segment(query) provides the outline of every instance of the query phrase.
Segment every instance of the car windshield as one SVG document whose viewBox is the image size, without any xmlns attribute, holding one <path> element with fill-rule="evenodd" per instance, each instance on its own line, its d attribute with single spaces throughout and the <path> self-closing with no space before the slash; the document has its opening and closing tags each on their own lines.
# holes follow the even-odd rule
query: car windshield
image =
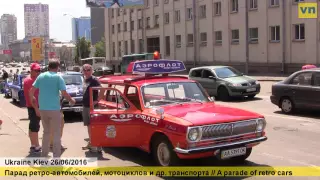
<svg viewBox="0 0 320 180">
<path fill-rule="evenodd" d="M 66 85 L 82 85 L 83 79 L 81 75 L 64 75 L 62 76 L 64 80 Z"/>
<path fill-rule="evenodd" d="M 145 107 L 153 107 L 160 106 L 177 103 L 200 102 L 208 102 L 209 98 L 205 95 L 204 91 L 197 83 L 191 82 L 179 82 L 171 83 L 173 82 L 169 82 L 167 83 L 162 83 L 147 85 L 142 87 L 142 94 Z"/>
<path fill-rule="evenodd" d="M 224 68 L 220 68 L 214 69 L 214 70 L 216 74 L 219 78 L 228 78 L 233 77 L 242 76 L 242 73 L 235 69 L 230 67 L 222 67 Z"/>
</svg>

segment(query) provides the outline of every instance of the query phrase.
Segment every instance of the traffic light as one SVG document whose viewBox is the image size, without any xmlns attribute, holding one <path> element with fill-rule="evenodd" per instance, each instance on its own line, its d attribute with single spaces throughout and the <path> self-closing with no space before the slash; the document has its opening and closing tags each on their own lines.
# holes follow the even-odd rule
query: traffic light
<svg viewBox="0 0 320 180">
<path fill-rule="evenodd" d="M 160 59 L 159 54 L 158 50 L 157 52 L 156 50 L 154 53 L 154 60 L 159 60 Z"/>
</svg>

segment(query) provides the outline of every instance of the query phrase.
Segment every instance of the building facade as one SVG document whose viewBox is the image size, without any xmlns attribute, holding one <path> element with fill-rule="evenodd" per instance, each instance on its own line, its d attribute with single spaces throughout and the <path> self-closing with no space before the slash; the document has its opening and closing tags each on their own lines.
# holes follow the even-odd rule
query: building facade
<svg viewBox="0 0 320 180">
<path fill-rule="evenodd" d="M 9 47 L 12 51 L 12 58 L 16 61 L 31 61 L 31 41 L 27 39 L 22 39 L 24 40 L 16 40 L 9 44 Z"/>
<path fill-rule="evenodd" d="M 50 37 L 49 30 L 49 6 L 48 4 L 44 4 L 38 3 L 40 4 L 24 4 L 24 15 L 25 33 L 25 37 L 29 38 L 32 37 L 43 37 L 48 38 Z"/>
<path fill-rule="evenodd" d="M 72 21 L 72 38 L 73 42 L 75 42 L 80 38 L 84 37 L 88 40 L 91 41 L 91 22 L 90 17 L 82 17 L 78 18 L 73 18 Z"/>
<path fill-rule="evenodd" d="M 91 16 L 90 14 L 91 20 L 91 43 L 94 45 L 100 41 L 104 38 L 105 19 L 104 11 L 105 12 L 103 8 L 90 8 Z"/>
<path fill-rule="evenodd" d="M 1 16 L 0 23 L 0 28 L 1 40 L 1 44 L 5 47 L 3 48 L 8 48 L 9 44 L 14 41 L 17 40 L 17 19 L 14 15 L 8 14 L 4 14 Z"/>
<path fill-rule="evenodd" d="M 111 9 L 105 9 L 105 26 L 106 46 L 107 58 L 116 64 L 120 62 L 121 56 L 128 54 L 159 50 L 163 58 L 184 60 L 188 68 L 196 66 L 209 65 L 231 65 L 244 72 L 256 73 L 261 72 L 279 73 L 283 72 L 290 73 L 298 69 L 305 64 L 320 64 L 319 53 L 319 19 L 302 19 L 298 17 L 298 2 L 305 2 L 320 3 L 316 0 L 194 0 L 145 0 L 146 7 L 142 10 L 137 10 Z"/>
</svg>

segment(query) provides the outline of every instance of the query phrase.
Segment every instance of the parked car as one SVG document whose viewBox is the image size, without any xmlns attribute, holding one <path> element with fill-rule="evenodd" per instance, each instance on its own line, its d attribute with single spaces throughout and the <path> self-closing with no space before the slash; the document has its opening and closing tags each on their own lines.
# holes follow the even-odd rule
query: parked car
<svg viewBox="0 0 320 180">
<path fill-rule="evenodd" d="M 283 81 L 277 83 L 272 86 L 272 95 L 270 96 L 271 102 L 279 107 L 283 112 L 288 114 L 293 112 L 297 109 L 315 109 L 319 110 L 320 108 L 320 68 L 315 68 L 313 69 L 307 69 L 296 72 L 291 75 Z"/>
<path fill-rule="evenodd" d="M 246 96 L 250 98 L 254 98 L 260 91 L 260 83 L 256 80 L 250 77 L 245 75 L 237 70 L 231 67 L 227 66 L 203 66 L 205 67 L 192 68 L 189 73 L 189 79 L 197 81 L 206 89 L 209 95 L 215 96 L 219 99 L 223 100 L 227 100 L 231 97 L 241 97 Z"/>
<path fill-rule="evenodd" d="M 27 76 L 27 74 L 20 74 L 22 75 L 18 75 L 13 81 L 12 85 L 10 85 L 11 95 L 11 99 L 12 97 L 13 102 L 19 102 L 19 105 L 22 107 L 24 107 L 26 102 L 25 103 L 25 98 L 23 90 L 23 81 Z"/>
<path fill-rule="evenodd" d="M 106 67 L 108 66 L 104 67 L 100 67 L 94 70 L 94 71 L 93 75 L 97 77 L 99 77 L 107 75 L 112 75 L 114 74 L 114 70 L 110 67 Z"/>
<path fill-rule="evenodd" d="M 11 92 L 10 87 L 13 83 L 13 80 L 8 78 L 7 80 L 2 83 L 4 83 L 3 87 L 3 91 L 5 98 L 11 98 Z"/>
<path fill-rule="evenodd" d="M 65 71 L 67 72 L 61 72 L 60 74 L 64 80 L 66 84 L 67 90 L 68 93 L 76 100 L 76 104 L 72 106 L 70 106 L 69 102 L 61 96 L 61 101 L 62 111 L 65 112 L 82 112 L 83 106 L 82 108 L 83 89 L 83 77 L 81 73 L 77 72 L 69 71 Z"/>
</svg>

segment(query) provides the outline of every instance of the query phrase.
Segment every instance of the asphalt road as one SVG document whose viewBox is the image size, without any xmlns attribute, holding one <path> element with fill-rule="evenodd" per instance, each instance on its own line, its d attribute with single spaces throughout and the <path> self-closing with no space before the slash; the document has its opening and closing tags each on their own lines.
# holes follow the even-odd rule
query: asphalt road
<svg viewBox="0 0 320 180">
<path fill-rule="evenodd" d="M 230 102 L 221 102 L 217 101 L 216 103 L 252 111 L 263 114 L 266 118 L 268 124 L 266 130 L 269 139 L 265 142 L 254 148 L 252 153 L 247 162 L 241 166 L 320 166 L 320 159 L 319 150 L 320 144 L 319 140 L 320 136 L 320 113 L 312 112 L 306 112 L 293 115 L 285 115 L 281 113 L 279 108 L 273 105 L 269 100 L 272 82 L 263 82 L 261 94 L 253 100 L 241 99 L 236 99 Z M 0 97 L 0 117 L 4 122 L 0 136 L 0 156 L 4 157 L 8 156 L 13 157 L 24 157 L 28 156 L 29 142 L 27 134 L 28 126 L 27 112 L 25 108 L 21 108 L 12 103 L 10 99 L 5 99 L 2 94 Z M 81 122 L 81 115 L 70 114 L 65 117 L 67 121 L 65 125 L 63 140 L 63 144 L 68 148 L 63 154 L 64 157 L 96 157 L 97 155 L 85 151 L 80 148 L 87 143 L 83 139 L 87 138 L 86 131 Z M 153 166 L 154 164 L 150 156 L 145 153 L 133 148 L 106 148 L 101 156 L 98 156 L 100 166 Z M 235 164 L 217 163 L 211 158 L 206 159 L 182 161 L 184 166 L 231 166 Z M 129 179 L 161 179 L 156 177 L 151 178 L 131 177 Z M 249 177 L 236 179 L 266 179 L 266 177 L 261 178 L 255 177 Z M 86 179 L 102 179 L 97 177 L 89 177 Z M 318 178 L 308 178 L 304 177 L 298 179 L 320 179 Z M 115 179 L 127 179 L 130 177 L 120 177 Z M 58 178 L 62 179 L 73 179 L 70 177 Z M 76 179 L 84 179 L 84 177 L 79 177 Z M 287 179 L 297 179 L 291 177 Z"/>
</svg>

